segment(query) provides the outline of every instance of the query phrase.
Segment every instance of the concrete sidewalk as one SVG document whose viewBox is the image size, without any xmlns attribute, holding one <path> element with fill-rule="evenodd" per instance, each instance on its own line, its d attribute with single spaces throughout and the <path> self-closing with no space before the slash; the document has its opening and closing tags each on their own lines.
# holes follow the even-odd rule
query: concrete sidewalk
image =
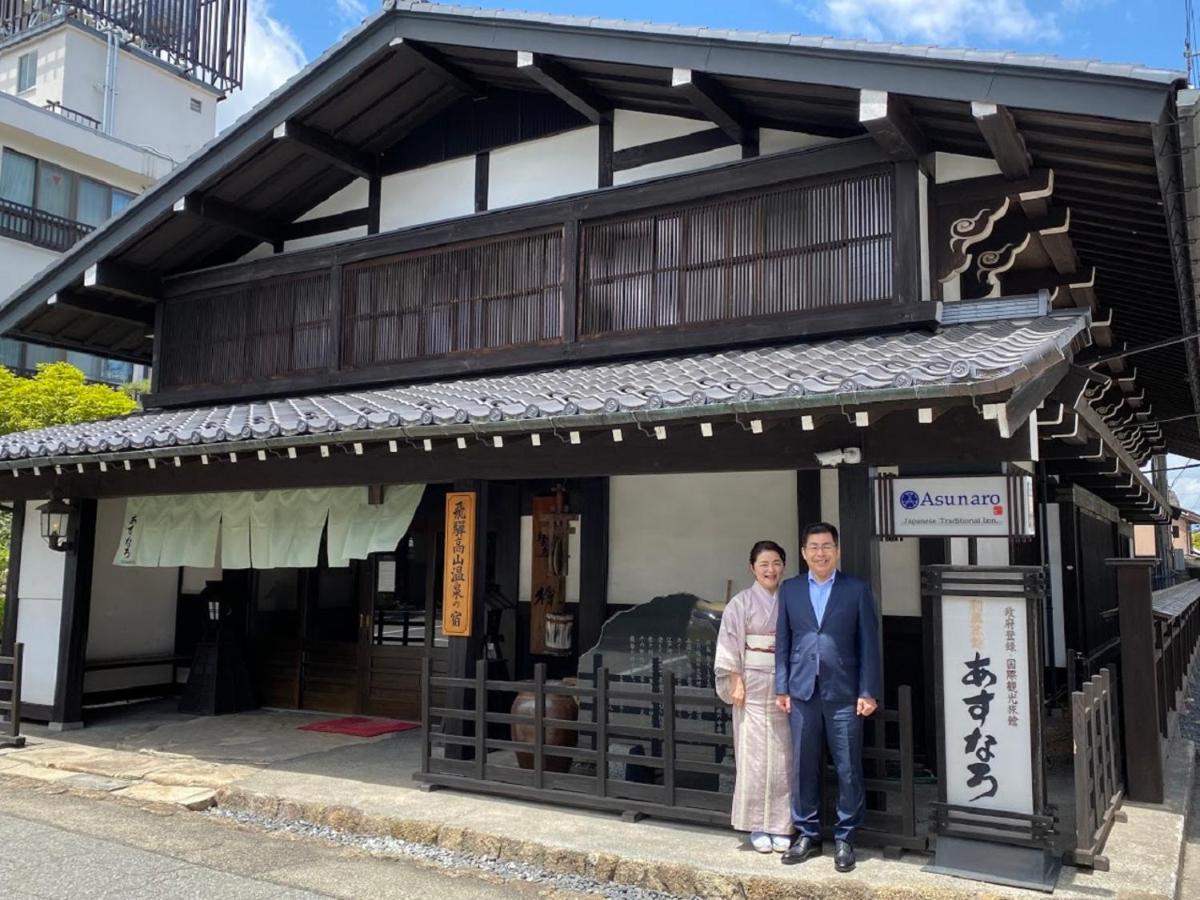
<svg viewBox="0 0 1200 900">
<path fill-rule="evenodd" d="M 423 792 L 411 778 L 419 763 L 420 733 L 415 731 L 366 739 L 296 730 L 319 717 L 303 713 L 262 711 L 217 718 L 193 718 L 154 708 L 115 717 L 64 738 L 31 728 L 27 748 L 0 752 L 0 777 L 57 782 L 63 789 L 91 792 L 143 803 L 172 803 L 199 810 L 215 806 L 274 819 L 309 821 L 351 832 L 385 835 L 543 867 L 549 870 L 659 890 L 679 897 L 732 898 L 965 898 L 1046 896 L 924 873 L 929 858 L 909 853 L 902 860 L 886 860 L 877 851 L 863 850 L 855 873 L 838 875 L 829 855 L 794 868 L 780 865 L 778 857 L 755 854 L 731 831 L 655 821 L 628 823 L 615 816 L 485 797 L 453 791 Z M 1167 807 L 1125 806 L 1129 821 L 1115 825 L 1106 850 L 1112 870 L 1100 874 L 1065 868 L 1055 896 L 1076 899 L 1174 900 L 1194 767 L 1192 744 L 1180 742 L 1170 760 Z"/>
</svg>

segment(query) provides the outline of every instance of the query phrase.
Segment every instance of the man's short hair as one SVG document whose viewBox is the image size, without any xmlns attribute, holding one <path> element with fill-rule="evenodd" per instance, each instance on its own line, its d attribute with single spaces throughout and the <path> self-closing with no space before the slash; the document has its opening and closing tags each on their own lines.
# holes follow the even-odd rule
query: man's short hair
<svg viewBox="0 0 1200 900">
<path fill-rule="evenodd" d="M 826 533 L 830 534 L 835 545 L 839 545 L 839 536 L 838 529 L 833 524 L 826 522 L 816 522 L 806 526 L 801 537 L 801 542 L 802 546 L 806 545 L 809 537 L 813 535 Z"/>
</svg>

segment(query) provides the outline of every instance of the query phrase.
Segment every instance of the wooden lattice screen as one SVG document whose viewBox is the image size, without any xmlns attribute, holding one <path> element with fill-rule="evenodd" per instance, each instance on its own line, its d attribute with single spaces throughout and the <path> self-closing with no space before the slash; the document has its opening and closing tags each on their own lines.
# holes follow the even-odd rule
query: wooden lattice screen
<svg viewBox="0 0 1200 900">
<path fill-rule="evenodd" d="M 529 344 L 561 337 L 562 329 L 563 236 L 561 226 L 544 230 L 369 261 L 349 266 L 343 272 L 343 368 L 357 368 L 463 351 Z"/>
<path fill-rule="evenodd" d="M 161 384 L 173 387 L 251 381 L 273 377 L 323 371 L 331 367 L 333 354 L 329 336 L 330 280 L 328 271 L 248 283 L 200 297 L 173 301 L 165 306 L 162 325 Z"/>
<path fill-rule="evenodd" d="M 581 229 L 580 334 L 591 335 L 812 310 L 830 306 L 892 298 L 892 174 L 886 171 L 824 183 L 809 183 L 588 224 Z"/>
</svg>

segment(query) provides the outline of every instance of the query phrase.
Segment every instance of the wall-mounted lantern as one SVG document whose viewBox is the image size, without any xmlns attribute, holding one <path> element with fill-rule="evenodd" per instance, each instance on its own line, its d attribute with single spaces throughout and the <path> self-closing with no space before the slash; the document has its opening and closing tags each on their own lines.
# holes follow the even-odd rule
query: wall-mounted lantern
<svg viewBox="0 0 1200 900">
<path fill-rule="evenodd" d="M 60 497 L 55 494 L 50 501 L 38 508 L 40 514 L 41 534 L 52 551 L 67 552 L 73 547 L 72 532 L 72 518 L 73 508 Z"/>
</svg>

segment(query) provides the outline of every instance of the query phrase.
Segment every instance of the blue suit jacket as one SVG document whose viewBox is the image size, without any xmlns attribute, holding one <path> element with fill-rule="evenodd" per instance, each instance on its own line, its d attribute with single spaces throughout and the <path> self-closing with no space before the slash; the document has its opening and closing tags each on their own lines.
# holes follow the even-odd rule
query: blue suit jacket
<svg viewBox="0 0 1200 900">
<path fill-rule="evenodd" d="M 812 698 L 819 674 L 821 699 L 833 702 L 853 702 L 860 697 L 881 698 L 881 662 L 877 620 L 871 591 L 866 582 L 838 571 L 821 622 L 817 622 L 810 598 L 807 573 L 787 579 L 780 588 L 776 637 L 776 692 L 806 701 Z"/>
</svg>

